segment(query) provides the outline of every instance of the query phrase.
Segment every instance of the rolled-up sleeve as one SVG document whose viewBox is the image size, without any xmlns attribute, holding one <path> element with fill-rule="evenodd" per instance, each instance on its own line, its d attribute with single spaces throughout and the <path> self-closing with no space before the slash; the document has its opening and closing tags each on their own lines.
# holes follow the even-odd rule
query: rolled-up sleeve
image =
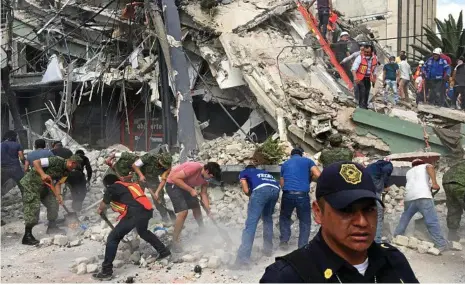
<svg viewBox="0 0 465 285">
<path fill-rule="evenodd" d="M 361 63 L 361 57 L 360 55 L 356 57 L 352 66 L 351 71 L 355 71 L 358 70 L 359 67 Z"/>
</svg>

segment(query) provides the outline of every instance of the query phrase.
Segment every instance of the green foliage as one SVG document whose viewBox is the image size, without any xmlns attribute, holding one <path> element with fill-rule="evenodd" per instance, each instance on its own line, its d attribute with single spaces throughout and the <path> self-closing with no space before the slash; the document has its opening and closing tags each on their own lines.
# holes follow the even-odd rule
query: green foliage
<svg viewBox="0 0 465 285">
<path fill-rule="evenodd" d="M 461 11 L 457 20 L 450 15 L 449 18 L 442 21 L 436 18 L 435 21 L 439 35 L 431 27 L 425 26 L 423 28 L 427 41 L 425 42 L 418 38 L 416 39 L 424 46 L 418 45 L 410 45 L 414 50 L 421 54 L 421 56 L 415 55 L 413 59 L 417 62 L 420 60 L 424 60 L 432 55 L 432 52 L 435 48 L 440 47 L 443 53 L 450 57 L 453 65 L 454 65 L 459 57 L 465 55 L 465 31 L 463 28 L 463 22 L 462 11 Z"/>
<path fill-rule="evenodd" d="M 265 142 L 256 149 L 253 158 L 256 164 L 261 165 L 269 165 L 276 164 L 280 163 L 282 159 L 285 155 L 284 151 L 278 140 L 273 140 L 270 136 Z"/>
</svg>

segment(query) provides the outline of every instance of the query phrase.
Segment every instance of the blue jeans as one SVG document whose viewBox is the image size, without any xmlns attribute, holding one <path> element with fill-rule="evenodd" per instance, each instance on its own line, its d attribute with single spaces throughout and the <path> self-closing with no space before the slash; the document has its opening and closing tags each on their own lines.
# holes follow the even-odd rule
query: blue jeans
<svg viewBox="0 0 465 285">
<path fill-rule="evenodd" d="M 419 212 L 423 215 L 426 226 L 431 237 L 434 243 L 437 248 L 442 248 L 446 246 L 447 242 L 444 238 L 441 230 L 434 203 L 433 199 L 427 198 L 417 199 L 418 200 L 406 201 L 404 204 L 404 211 L 401 216 L 399 223 L 395 230 L 394 236 L 400 235 L 404 234 L 405 230 L 407 227 L 412 217 L 418 212 Z"/>
<path fill-rule="evenodd" d="M 239 248 L 236 262 L 245 263 L 249 263 L 257 226 L 257 225 L 261 216 L 263 222 L 263 237 L 264 245 L 263 247 L 265 252 L 271 252 L 273 247 L 272 243 L 273 235 L 273 223 L 272 216 L 277 201 L 279 197 L 279 188 L 268 186 L 253 191 L 248 204 L 247 218 L 245 224 L 245 228 L 243 231 L 241 244 Z"/>
<path fill-rule="evenodd" d="M 397 84 L 396 80 L 391 80 L 387 79 L 385 80 L 386 86 L 384 92 L 384 102 L 388 102 L 388 95 L 389 89 L 392 89 L 394 94 L 394 103 L 397 104 L 399 100 L 398 90 L 397 88 Z"/>
<path fill-rule="evenodd" d="M 384 218 L 384 209 L 381 204 L 378 201 L 376 202 L 377 206 L 377 228 L 375 238 L 375 242 L 377 243 L 381 243 L 382 239 L 383 228 Z M 376 194 L 379 195 L 381 194 Z"/>
<path fill-rule="evenodd" d="M 280 225 L 280 242 L 288 242 L 290 238 L 291 234 L 291 217 L 294 209 L 296 209 L 298 220 L 299 218 L 299 226 L 300 230 L 298 244 L 299 249 L 304 246 L 308 243 L 310 234 L 311 224 L 311 209 L 309 193 L 307 192 L 303 192 L 298 194 L 294 194 L 286 193 L 288 191 L 283 191 L 281 203 L 281 208 L 279 221 Z"/>
</svg>

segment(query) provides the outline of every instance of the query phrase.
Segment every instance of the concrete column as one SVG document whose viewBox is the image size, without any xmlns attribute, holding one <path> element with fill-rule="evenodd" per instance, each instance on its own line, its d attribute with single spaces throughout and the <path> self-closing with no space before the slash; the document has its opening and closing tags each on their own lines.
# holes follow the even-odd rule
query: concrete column
<svg viewBox="0 0 465 285">
<path fill-rule="evenodd" d="M 27 109 L 30 114 L 27 115 L 29 124 L 30 124 L 30 128 L 35 132 L 39 134 L 43 133 L 44 129 L 44 123 L 42 120 L 42 111 L 34 112 L 35 111 L 43 108 L 44 106 L 44 102 L 42 96 L 33 96 L 38 94 L 32 94 L 32 96 L 29 100 Z"/>
</svg>

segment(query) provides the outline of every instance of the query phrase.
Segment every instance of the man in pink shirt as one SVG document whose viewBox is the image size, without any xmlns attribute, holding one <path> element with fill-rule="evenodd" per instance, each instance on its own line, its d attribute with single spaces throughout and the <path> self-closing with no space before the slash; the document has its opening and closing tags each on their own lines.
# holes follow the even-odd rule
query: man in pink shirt
<svg viewBox="0 0 465 285">
<path fill-rule="evenodd" d="M 207 191 L 208 182 L 214 179 L 220 182 L 221 178 L 221 167 L 215 162 L 209 162 L 204 165 L 202 163 L 194 162 L 186 162 L 172 168 L 172 169 L 167 179 L 166 190 L 171 200 L 176 214 L 176 218 L 173 235 L 173 244 L 172 249 L 174 252 L 182 250 L 179 243 L 180 234 L 188 214 L 188 210 L 192 209 L 193 215 L 200 227 L 203 226 L 202 216 L 198 198 L 197 199 L 198 194 L 195 188 L 201 186 L 200 198 L 208 210 L 210 209 Z"/>
</svg>

